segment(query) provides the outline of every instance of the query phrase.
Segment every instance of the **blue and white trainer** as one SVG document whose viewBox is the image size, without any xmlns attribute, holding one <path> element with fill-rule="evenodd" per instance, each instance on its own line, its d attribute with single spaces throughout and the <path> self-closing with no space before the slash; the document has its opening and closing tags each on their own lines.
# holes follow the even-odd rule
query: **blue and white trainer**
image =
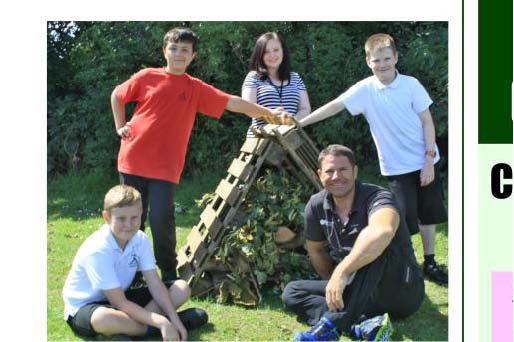
<svg viewBox="0 0 514 342">
<path fill-rule="evenodd" d="M 352 333 L 358 338 L 362 340 L 369 341 L 390 341 L 391 336 L 394 330 L 388 314 L 387 312 L 383 315 L 377 316 L 366 320 L 358 324 L 352 326 Z"/>
<path fill-rule="evenodd" d="M 309 331 L 305 332 L 297 332 L 294 336 L 294 342 L 305 341 L 339 341 L 340 336 L 334 324 L 324 317 L 322 317 L 318 323 L 312 327 Z"/>
</svg>

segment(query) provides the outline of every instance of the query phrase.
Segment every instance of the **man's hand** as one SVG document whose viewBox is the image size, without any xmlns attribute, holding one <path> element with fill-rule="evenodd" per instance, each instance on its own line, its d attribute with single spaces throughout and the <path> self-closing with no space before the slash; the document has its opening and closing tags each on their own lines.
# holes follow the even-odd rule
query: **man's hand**
<svg viewBox="0 0 514 342">
<path fill-rule="evenodd" d="M 346 286 L 348 282 L 348 276 L 345 274 L 339 274 L 338 272 L 334 272 L 331 277 L 326 287 L 326 291 L 325 298 L 326 296 L 326 301 L 329 311 L 335 312 L 336 311 L 344 308 L 343 295 Z"/>
<path fill-rule="evenodd" d="M 116 130 L 117 134 L 123 139 L 129 139 L 131 136 L 131 128 L 129 124 L 127 124 L 122 127 Z"/>
<path fill-rule="evenodd" d="M 420 183 L 421 187 L 429 185 L 434 179 L 434 167 L 432 161 L 432 159 L 427 159 L 424 166 L 421 171 L 420 174 Z"/>
</svg>

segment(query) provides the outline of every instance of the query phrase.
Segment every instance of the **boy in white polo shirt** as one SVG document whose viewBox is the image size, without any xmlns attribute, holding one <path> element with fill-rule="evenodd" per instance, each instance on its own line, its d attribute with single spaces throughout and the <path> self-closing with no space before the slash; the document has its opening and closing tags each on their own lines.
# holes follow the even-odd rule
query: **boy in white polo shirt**
<svg viewBox="0 0 514 342">
<path fill-rule="evenodd" d="M 139 229 L 142 209 L 142 202 L 140 193 L 132 187 L 125 185 L 117 185 L 108 191 L 104 199 L 104 209 L 102 213 L 105 223 L 100 229 L 87 238 L 78 251 L 63 288 L 64 310 L 64 318 L 76 334 L 86 337 L 115 336 L 130 340 L 130 336 L 161 336 L 166 341 L 187 340 L 187 330 L 207 323 L 207 314 L 201 309 L 189 309 L 177 314 L 176 309 L 189 298 L 190 290 L 186 282 L 177 279 L 167 288 L 157 275 L 155 263 L 149 241 L 145 233 Z M 127 291 L 137 271 L 141 271 L 148 286 Z"/>
<path fill-rule="evenodd" d="M 442 285 L 447 285 L 447 274 L 437 265 L 434 253 L 436 224 L 447 222 L 447 213 L 444 205 L 442 187 L 437 163 L 440 158 L 438 148 L 435 142 L 435 130 L 429 107 L 433 102 L 424 88 L 416 78 L 399 74 L 395 67 L 398 60 L 398 54 L 393 38 L 387 34 L 379 33 L 369 37 L 365 43 L 366 61 L 373 75 L 355 84 L 337 98 L 321 107 L 299 122 L 302 127 L 335 115 L 346 108 L 353 115 L 363 114 L 367 120 L 377 149 L 381 172 L 388 179 L 391 190 L 394 194 L 409 228 L 411 235 L 421 231 L 425 260 L 424 265 L 424 273 L 428 279 Z"/>
</svg>

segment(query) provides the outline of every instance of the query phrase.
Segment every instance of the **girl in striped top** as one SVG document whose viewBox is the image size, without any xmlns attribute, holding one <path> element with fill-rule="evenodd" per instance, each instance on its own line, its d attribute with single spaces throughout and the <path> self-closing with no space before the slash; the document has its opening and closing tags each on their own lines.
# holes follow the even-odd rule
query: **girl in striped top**
<svg viewBox="0 0 514 342">
<path fill-rule="evenodd" d="M 298 73 L 291 71 L 290 60 L 288 50 L 282 38 L 276 32 L 269 32 L 262 35 L 258 38 L 253 52 L 250 59 L 250 71 L 247 75 L 242 87 L 242 98 L 248 101 L 253 102 L 271 109 L 282 107 L 292 116 L 299 121 L 310 113 L 311 109 L 306 87 Z M 262 119 L 252 119 L 251 126 L 258 127 L 266 124 Z M 253 133 L 249 128 L 247 137 L 254 137 Z"/>
</svg>

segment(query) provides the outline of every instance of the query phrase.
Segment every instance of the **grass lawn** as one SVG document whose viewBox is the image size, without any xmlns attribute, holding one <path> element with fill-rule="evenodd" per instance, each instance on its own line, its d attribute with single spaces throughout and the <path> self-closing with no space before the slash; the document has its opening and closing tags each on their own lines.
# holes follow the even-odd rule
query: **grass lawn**
<svg viewBox="0 0 514 342">
<path fill-rule="evenodd" d="M 49 341 L 82 341 L 73 334 L 63 319 L 63 304 L 61 296 L 62 288 L 74 256 L 80 245 L 86 237 L 100 227 L 102 220 L 100 216 L 103 197 L 106 190 L 119 182 L 116 175 L 77 174 L 49 180 L 48 185 L 47 268 L 47 336 Z M 200 307 L 208 311 L 210 323 L 199 330 L 189 332 L 189 340 L 291 340 L 295 331 L 306 330 L 308 326 L 298 323 L 292 315 L 284 312 L 279 295 L 266 288 L 262 290 L 263 300 L 257 308 L 250 309 L 235 305 L 218 305 L 213 298 L 201 299 L 194 298 L 185 305 Z M 419 312 L 404 320 L 392 320 L 395 331 L 393 336 L 394 340 L 422 340 L 439 341 L 448 339 L 448 292 L 446 288 L 426 281 L 426 297 Z M 198 221 L 201 210 L 195 206 L 194 200 L 200 198 L 204 193 L 213 191 L 223 174 L 203 173 L 201 176 L 183 180 L 177 189 L 176 200 L 182 211 L 176 214 L 178 246 L 184 244 L 189 231 Z M 436 250 L 437 260 L 446 265 L 448 252 L 447 225 L 441 225 L 437 231 Z M 418 261 L 422 262 L 421 238 L 417 235 L 412 238 Z M 146 232 L 151 237 L 150 230 Z"/>
</svg>

